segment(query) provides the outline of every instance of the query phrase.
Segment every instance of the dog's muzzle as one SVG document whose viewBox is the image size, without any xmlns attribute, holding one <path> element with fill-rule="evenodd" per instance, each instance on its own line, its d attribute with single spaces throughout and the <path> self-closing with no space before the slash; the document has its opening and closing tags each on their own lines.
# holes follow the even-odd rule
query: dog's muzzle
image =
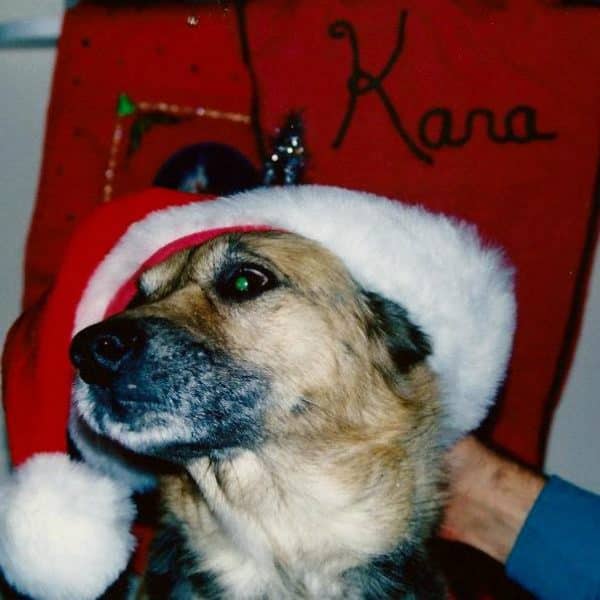
<svg viewBox="0 0 600 600">
<path fill-rule="evenodd" d="M 135 451 L 156 455 L 162 452 L 172 456 L 176 445 L 178 456 L 196 454 L 207 450 L 251 446 L 261 439 L 261 416 L 270 386 L 268 376 L 250 365 L 245 364 L 167 319 L 159 317 L 115 317 L 82 330 L 73 339 L 70 350 L 71 359 L 84 386 L 76 386 L 75 400 L 80 414 L 92 429 L 117 441 Z"/>
<path fill-rule="evenodd" d="M 137 358 L 143 349 L 147 336 L 136 320 L 130 319 L 117 319 L 103 322 L 85 329 L 77 334 L 73 340 L 70 349 L 71 360 L 79 370 L 80 377 L 87 383 L 104 386 L 108 385 L 126 368 Z"/>
</svg>

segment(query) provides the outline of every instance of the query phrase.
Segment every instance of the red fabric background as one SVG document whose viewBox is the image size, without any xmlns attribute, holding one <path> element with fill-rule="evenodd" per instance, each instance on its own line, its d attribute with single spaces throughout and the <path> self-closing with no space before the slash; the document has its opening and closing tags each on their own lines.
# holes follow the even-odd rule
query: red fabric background
<svg viewBox="0 0 600 600">
<path fill-rule="evenodd" d="M 364 189 L 413 202 L 475 221 L 486 238 L 505 247 L 508 257 L 517 267 L 518 331 L 504 398 L 487 431 L 491 439 L 529 464 L 540 465 L 546 426 L 562 377 L 585 276 L 597 224 L 593 194 L 600 136 L 600 10 L 561 9 L 539 2 L 450 2 L 439 0 L 342 0 L 312 1 L 252 0 L 246 11 L 247 33 L 260 111 L 260 125 L 266 142 L 291 110 L 302 110 L 309 154 L 307 181 Z M 162 3 L 146 8 L 105 8 L 85 3 L 68 13 L 60 46 L 48 118 L 42 177 L 27 249 L 25 307 L 32 306 L 52 284 L 69 236 L 77 223 L 100 203 L 114 125 L 116 98 L 123 91 L 135 100 L 188 104 L 250 114 L 252 107 L 252 79 L 242 57 L 237 14 L 233 7 L 194 7 Z M 148 187 L 157 167 L 182 145 L 202 141 L 219 141 L 237 147 L 259 166 L 259 155 L 250 125 L 202 119 L 150 130 L 133 160 L 120 154 L 117 172 L 117 191 L 124 193 Z M 6 376 L 6 401 L 11 449 L 18 463 L 33 452 L 63 446 L 66 405 L 59 390 L 39 390 L 30 398 L 12 376 Z M 396 43 L 402 11 L 407 11 L 403 47 L 380 84 L 408 136 L 431 158 L 431 165 L 418 158 L 397 132 L 376 88 L 357 97 L 355 112 L 339 149 L 332 146 L 348 105 L 352 55 L 348 38 L 335 39 L 327 33 L 332 23 L 343 19 L 356 33 L 362 85 L 383 69 Z M 427 148 L 418 132 L 427 111 L 444 107 L 452 117 L 451 138 L 463 137 L 469 112 L 478 109 L 491 110 L 497 142 L 490 139 L 484 117 L 475 117 L 471 139 L 458 147 Z M 534 110 L 536 132 L 553 134 L 553 138 L 522 143 L 501 141 L 506 134 L 505 114 L 523 104 Z M 16 373 L 28 362 L 22 351 L 32 340 L 33 312 L 13 331 L 4 369 Z M 523 142 L 527 128 L 522 118 L 514 121 L 515 135 Z M 429 121 L 427 131 L 432 139 L 440 133 L 440 121 Z M 36 333 L 53 336 L 52 323 L 42 323 Z M 197 17 L 197 26 L 188 25 L 188 16 Z M 53 340 L 63 352 L 66 342 Z"/>
<path fill-rule="evenodd" d="M 250 94 L 247 74 L 240 58 L 236 21 L 232 12 L 203 11 L 202 27 L 190 27 L 185 23 L 191 9 L 183 5 L 162 3 L 152 8 L 107 8 L 84 2 L 67 13 L 60 42 L 47 121 L 43 163 L 36 206 L 28 241 L 26 257 L 24 303 L 25 309 L 46 290 L 56 274 L 68 239 L 75 226 L 101 202 L 104 179 L 116 117 L 116 106 L 119 93 L 126 92 L 136 101 L 166 102 L 173 104 L 212 107 L 233 112 L 248 113 Z M 187 143 L 179 127 L 157 126 L 145 136 L 142 161 L 140 152 L 130 161 L 120 163 L 116 181 L 116 192 L 123 194 L 148 187 L 159 165 L 176 149 Z M 189 141 L 225 141 L 251 153 L 249 126 L 205 119 L 201 121 L 201 131 L 196 131 L 199 122 L 194 121 L 187 137 Z M 164 140 L 165 129 L 175 137 L 170 142 Z"/>
</svg>

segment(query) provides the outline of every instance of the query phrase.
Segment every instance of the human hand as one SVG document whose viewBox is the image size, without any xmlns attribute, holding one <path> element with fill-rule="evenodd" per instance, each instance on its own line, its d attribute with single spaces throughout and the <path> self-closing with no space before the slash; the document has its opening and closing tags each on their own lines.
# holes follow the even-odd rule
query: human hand
<svg viewBox="0 0 600 600">
<path fill-rule="evenodd" d="M 447 539 L 464 543 L 479 549 L 502 563 L 506 561 L 529 512 L 545 483 L 544 478 L 486 448 L 472 436 L 467 436 L 453 447 L 446 456 L 446 463 L 449 475 L 448 500 L 440 534 Z"/>
</svg>

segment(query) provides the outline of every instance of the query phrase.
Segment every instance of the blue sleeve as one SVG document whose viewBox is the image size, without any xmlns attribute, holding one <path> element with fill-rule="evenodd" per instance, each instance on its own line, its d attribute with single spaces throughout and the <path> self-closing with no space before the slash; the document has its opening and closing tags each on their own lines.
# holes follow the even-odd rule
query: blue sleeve
<svg viewBox="0 0 600 600">
<path fill-rule="evenodd" d="M 585 491 L 557 477 L 552 477 L 546 484 L 535 503 L 524 524 L 506 563 L 506 570 L 509 577 L 542 600 L 600 600 L 600 496 Z"/>
</svg>

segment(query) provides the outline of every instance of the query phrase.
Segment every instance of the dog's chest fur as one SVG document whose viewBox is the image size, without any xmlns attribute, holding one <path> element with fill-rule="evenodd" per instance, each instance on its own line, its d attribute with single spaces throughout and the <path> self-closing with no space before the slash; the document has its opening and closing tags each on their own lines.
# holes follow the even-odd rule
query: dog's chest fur
<svg viewBox="0 0 600 600">
<path fill-rule="evenodd" d="M 295 460 L 293 449 L 257 455 L 245 451 L 231 460 L 217 461 L 204 457 L 189 467 L 190 477 L 168 477 L 163 483 L 163 495 L 169 511 L 156 567 L 152 567 L 148 588 L 156 587 L 151 574 L 167 573 L 171 581 L 169 597 L 162 592 L 155 596 L 172 598 L 291 599 L 438 598 L 439 581 L 428 566 L 421 545 L 423 523 L 431 522 L 431 515 L 413 509 L 424 500 L 417 497 L 423 492 L 431 493 L 421 484 L 432 475 L 413 469 L 405 456 L 397 456 L 384 442 L 357 444 L 353 438 L 347 447 L 330 451 L 320 448 L 302 461 Z M 417 560 L 420 579 L 429 574 L 425 585 L 432 588 L 425 594 L 414 589 L 420 585 L 409 572 Z M 381 470 L 381 460 L 396 463 L 396 471 Z"/>
</svg>

